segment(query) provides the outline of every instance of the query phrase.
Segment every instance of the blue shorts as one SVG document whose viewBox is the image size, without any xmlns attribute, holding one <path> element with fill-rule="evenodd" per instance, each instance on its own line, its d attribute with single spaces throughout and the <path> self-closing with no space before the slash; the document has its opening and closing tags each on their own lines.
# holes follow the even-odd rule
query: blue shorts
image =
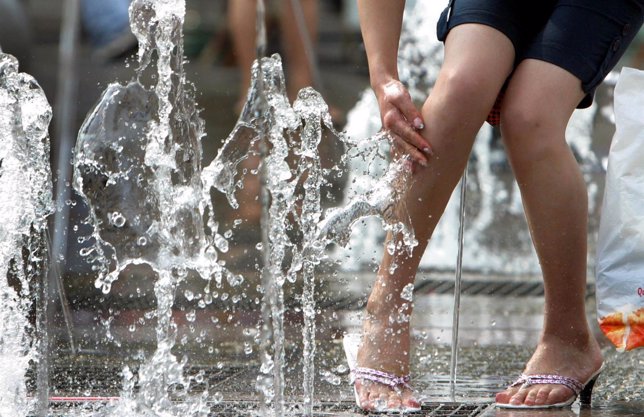
<svg viewBox="0 0 644 417">
<path fill-rule="evenodd" d="M 515 66 L 525 59 L 536 59 L 551 63 L 568 71 L 581 80 L 585 96 L 577 108 L 585 108 L 592 104 L 594 91 L 617 63 L 642 25 L 644 13 L 644 0 L 450 0 L 450 4 L 443 12 L 437 24 L 438 39 L 444 42 L 450 29 L 460 24 L 471 23 L 483 24 L 497 29 L 509 38 L 514 46 L 516 55 Z"/>
</svg>

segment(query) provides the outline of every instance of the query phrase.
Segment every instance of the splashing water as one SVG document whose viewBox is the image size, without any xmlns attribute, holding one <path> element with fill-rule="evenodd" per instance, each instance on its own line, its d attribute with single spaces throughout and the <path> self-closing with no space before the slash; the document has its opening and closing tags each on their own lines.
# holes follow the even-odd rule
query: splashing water
<svg viewBox="0 0 644 417">
<path fill-rule="evenodd" d="M 130 264 L 146 264 L 151 266 L 157 275 L 154 290 L 157 302 L 156 351 L 141 367 L 138 374 L 139 393 L 126 392 L 112 415 L 175 415 L 196 416 L 206 413 L 205 398 L 186 398 L 192 379 L 183 375 L 185 360 L 179 361 L 171 351 L 175 344 L 177 327 L 172 318 L 172 308 L 177 287 L 191 271 L 196 271 L 205 281 L 240 280 L 218 263 L 217 250 L 226 246 L 226 240 L 218 232 L 216 222 L 203 227 L 207 213 L 212 217 L 212 207 L 202 200 L 201 161 L 201 139 L 203 135 L 203 124 L 195 107 L 193 87 L 186 81 L 183 66 L 182 28 L 185 11 L 185 1 L 135 0 L 130 7 L 130 19 L 133 32 L 139 40 L 139 65 L 137 79 L 126 85 L 111 84 L 81 127 L 75 153 L 75 188 L 87 201 L 92 213 L 86 221 L 93 226 L 93 244 L 81 253 L 97 271 L 96 287 L 107 293 L 121 272 Z M 140 81 L 151 66 L 153 52 L 156 52 L 156 84 L 149 89 Z M 173 402 L 168 392 L 172 388 L 182 403 Z"/>
<path fill-rule="evenodd" d="M 0 378 L 0 415 L 21 417 L 27 415 L 33 405 L 27 397 L 25 375 L 30 362 L 38 360 L 36 333 L 43 338 L 42 330 L 34 327 L 29 321 L 28 316 L 35 307 L 42 288 L 38 290 L 44 276 L 46 257 L 45 233 L 47 216 L 53 212 L 52 193 L 52 179 L 49 162 L 49 145 L 48 128 L 51 117 L 51 109 L 41 88 L 31 76 L 18 72 L 18 62 L 13 56 L 0 52 L 0 165 L 0 273 Z"/>
<path fill-rule="evenodd" d="M 87 221 L 93 227 L 92 244 L 81 253 L 97 271 L 96 287 L 107 293 L 127 265 L 148 264 L 156 271 L 155 293 L 157 301 L 157 348 L 141 367 L 137 376 L 124 369 L 125 393 L 110 415 L 200 415 L 206 411 L 206 393 L 193 401 L 186 396 L 192 379 L 184 376 L 185 359 L 179 362 L 172 352 L 178 327 L 171 318 L 175 291 L 190 270 L 196 272 L 205 280 L 241 281 L 219 262 L 217 253 L 227 251 L 228 241 L 219 231 L 209 191 L 214 188 L 225 194 L 232 208 L 239 207 L 234 193 L 242 186 L 238 168 L 244 160 L 260 152 L 267 209 L 262 225 L 266 232 L 262 281 L 261 366 L 256 386 L 263 397 L 262 415 L 285 416 L 285 382 L 284 285 L 302 279 L 305 286 L 301 304 L 304 315 L 304 406 L 308 415 L 312 414 L 315 343 L 315 269 L 323 259 L 326 246 L 333 241 L 343 244 L 354 221 L 366 216 L 380 215 L 393 232 L 405 232 L 404 245 L 415 245 L 403 210 L 395 214 L 393 209 L 408 183 L 408 163 L 392 164 L 381 185 L 365 195 L 357 194 L 357 202 L 327 214 L 322 224 L 321 189 L 331 174 L 340 175 L 341 167 L 323 168 L 320 162 L 319 145 L 324 131 L 338 138 L 349 150 L 345 159 L 373 157 L 387 140 L 386 134 L 355 143 L 334 129 L 328 107 L 318 92 L 308 87 L 300 91 L 292 107 L 288 101 L 280 56 L 276 55 L 258 60 L 252 70 L 252 83 L 241 116 L 213 162 L 202 171 L 200 139 L 203 135 L 203 123 L 197 114 L 192 87 L 184 79 L 181 36 L 184 2 L 136 0 L 130 8 L 132 28 L 140 43 L 138 78 L 126 85 L 111 84 L 81 127 L 76 148 L 74 188 L 87 200 L 91 213 Z M 152 52 L 156 50 L 157 83 L 149 89 L 140 81 L 144 72 L 152 65 Z M 182 387 L 179 404 L 167 394 L 171 387 Z M 133 393 L 134 379 L 138 380 L 140 392 Z"/>
<path fill-rule="evenodd" d="M 266 190 L 269 195 L 268 216 L 263 225 L 268 231 L 268 245 L 262 249 L 266 252 L 262 284 L 264 295 L 262 307 L 267 310 L 261 331 L 265 334 L 261 372 L 257 385 L 265 403 L 264 415 L 284 415 L 284 311 L 284 284 L 296 282 L 301 275 L 303 282 L 302 308 L 304 317 L 303 341 L 304 345 L 304 408 L 308 415 L 312 414 L 315 343 L 315 270 L 324 258 L 326 246 L 333 242 L 344 245 L 350 235 L 351 227 L 357 220 L 369 216 L 381 216 L 386 228 L 403 234 L 402 249 L 411 250 L 416 243 L 411 231 L 404 207 L 394 210 L 408 186 L 410 168 L 404 160 L 393 164 L 379 185 L 363 195 L 359 194 L 345 207 L 331 210 L 323 215 L 321 204 L 321 188 L 328 183 L 331 172 L 341 172 L 341 167 L 321 168 L 319 147 L 324 130 L 333 135 L 348 149 L 345 159 L 358 157 L 368 159 L 373 157 L 388 139 L 388 135 L 382 134 L 366 140 L 354 142 L 334 129 L 328 107 L 319 94 L 311 88 L 302 89 L 292 107 L 288 102 L 280 57 L 275 55 L 256 62 L 247 101 L 238 122 L 213 163 L 204 169 L 205 196 L 211 186 L 226 194 L 232 207 L 238 206 L 234 193 L 241 185 L 241 180 L 236 180 L 240 163 L 254 153 L 259 141 L 264 140 L 268 150 L 262 161 Z M 301 239 L 292 238 L 291 229 L 301 232 Z M 287 262 L 289 252 L 291 261 Z"/>
</svg>

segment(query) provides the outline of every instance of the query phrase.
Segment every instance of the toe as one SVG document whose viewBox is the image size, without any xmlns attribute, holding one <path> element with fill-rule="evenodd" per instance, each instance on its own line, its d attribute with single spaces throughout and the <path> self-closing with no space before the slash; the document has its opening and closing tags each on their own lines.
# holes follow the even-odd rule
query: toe
<svg viewBox="0 0 644 417">
<path fill-rule="evenodd" d="M 540 390 L 535 388 L 528 391 L 527 395 L 526 395 L 524 400 L 523 403 L 530 406 L 535 405 L 537 397 L 539 391 Z"/>
<path fill-rule="evenodd" d="M 544 404 L 555 404 L 565 402 L 569 400 L 573 394 L 571 390 L 565 387 L 558 386 L 557 388 L 550 388 L 548 398 Z"/>
<path fill-rule="evenodd" d="M 366 385 L 359 381 L 355 381 L 356 389 L 358 393 L 359 403 L 359 407 L 363 409 L 368 411 L 372 409 L 372 405 L 370 399 L 370 391 L 368 388 L 368 384 Z"/>
<path fill-rule="evenodd" d="M 417 409 L 421 407 L 420 401 L 417 400 L 413 394 L 413 393 L 409 392 L 405 397 L 403 401 L 404 406 L 408 408 Z"/>
<path fill-rule="evenodd" d="M 380 393 L 376 398 L 374 402 L 374 409 L 377 411 L 381 411 L 386 409 L 388 404 L 389 399 L 389 395 L 385 393 Z"/>
<path fill-rule="evenodd" d="M 512 396 L 509 402 L 510 404 L 515 405 L 520 405 L 525 403 L 525 399 L 529 391 L 524 389 L 521 389 Z"/>
<path fill-rule="evenodd" d="M 496 402 L 500 404 L 505 404 L 509 403 L 512 397 L 518 390 L 515 388 L 509 388 L 504 391 L 497 393 L 495 397 Z"/>
<path fill-rule="evenodd" d="M 393 410 L 397 410 L 402 408 L 402 403 L 400 395 L 397 393 L 392 391 L 389 395 L 387 406 L 388 408 Z"/>
<path fill-rule="evenodd" d="M 537 395 L 536 396 L 534 404 L 539 405 L 544 405 L 549 403 L 549 396 L 552 390 L 548 387 L 541 387 L 538 391 Z"/>
</svg>

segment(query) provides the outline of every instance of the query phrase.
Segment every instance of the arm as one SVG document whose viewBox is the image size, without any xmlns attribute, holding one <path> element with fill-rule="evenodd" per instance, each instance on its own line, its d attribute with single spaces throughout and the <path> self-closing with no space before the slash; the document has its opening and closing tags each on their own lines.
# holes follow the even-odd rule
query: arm
<svg viewBox="0 0 644 417">
<path fill-rule="evenodd" d="M 425 166 L 428 160 L 426 155 L 431 155 L 431 145 L 417 132 L 424 128 L 422 116 L 415 107 L 408 92 L 399 80 L 397 65 L 398 46 L 400 37 L 405 0 L 358 0 L 361 28 L 368 59 L 371 85 L 377 95 L 383 127 L 391 131 L 394 135 L 394 145 L 398 150 L 411 156 L 412 160 Z"/>
</svg>

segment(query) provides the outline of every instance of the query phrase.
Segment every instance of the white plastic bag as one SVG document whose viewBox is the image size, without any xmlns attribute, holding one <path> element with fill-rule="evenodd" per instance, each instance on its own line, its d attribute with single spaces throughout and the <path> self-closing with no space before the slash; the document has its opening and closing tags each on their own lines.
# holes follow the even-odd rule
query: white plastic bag
<svg viewBox="0 0 644 417">
<path fill-rule="evenodd" d="M 630 68 L 623 68 L 615 89 L 614 102 L 616 130 L 609 152 L 605 191 L 601 215 L 598 241 L 596 267 L 596 288 L 599 325 L 603 332 L 620 351 L 644 347 L 644 72 Z"/>
</svg>

